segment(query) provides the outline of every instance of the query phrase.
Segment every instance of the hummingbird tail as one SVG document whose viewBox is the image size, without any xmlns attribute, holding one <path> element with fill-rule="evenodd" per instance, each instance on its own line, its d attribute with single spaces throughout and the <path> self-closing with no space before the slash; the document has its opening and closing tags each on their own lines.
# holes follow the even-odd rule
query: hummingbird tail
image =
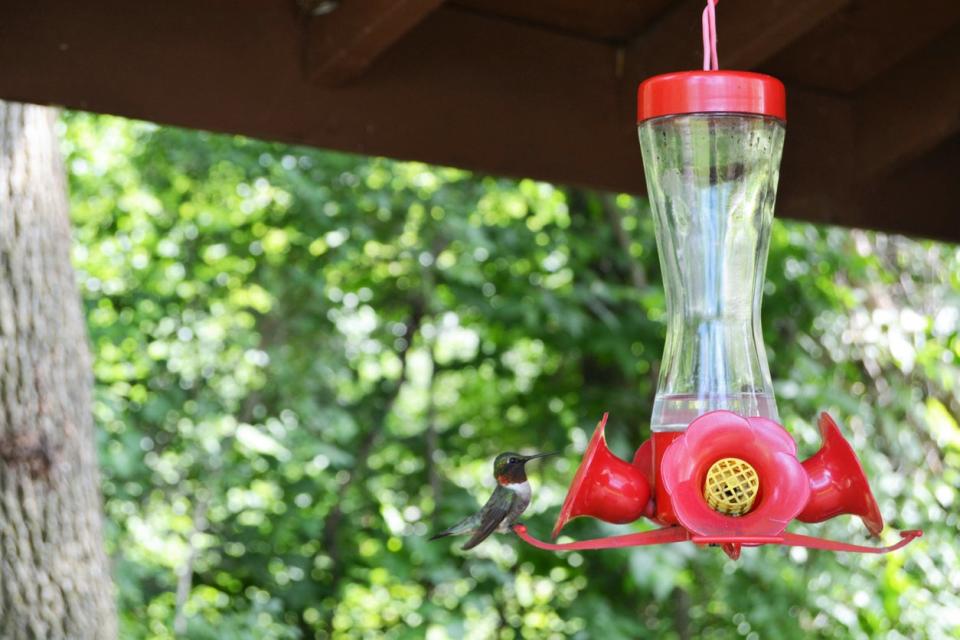
<svg viewBox="0 0 960 640">
<path fill-rule="evenodd" d="M 450 530 L 446 530 L 435 534 L 429 537 L 427 541 L 431 541 L 435 540 L 452 535 L 453 535 Z"/>
<path fill-rule="evenodd" d="M 428 540 L 433 540 L 454 535 L 460 535 L 473 532 L 477 526 L 477 516 L 470 516 L 450 527 L 431 536 Z"/>
</svg>

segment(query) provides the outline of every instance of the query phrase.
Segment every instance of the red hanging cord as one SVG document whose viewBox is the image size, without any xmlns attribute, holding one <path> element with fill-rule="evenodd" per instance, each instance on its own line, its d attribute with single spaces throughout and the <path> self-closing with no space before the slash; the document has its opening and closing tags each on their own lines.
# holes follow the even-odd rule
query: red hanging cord
<svg viewBox="0 0 960 640">
<path fill-rule="evenodd" d="M 715 6 L 719 0 L 707 0 L 707 4 L 702 14 L 703 57 L 703 70 L 707 71 L 719 69 L 717 50 L 717 36 Z"/>
</svg>

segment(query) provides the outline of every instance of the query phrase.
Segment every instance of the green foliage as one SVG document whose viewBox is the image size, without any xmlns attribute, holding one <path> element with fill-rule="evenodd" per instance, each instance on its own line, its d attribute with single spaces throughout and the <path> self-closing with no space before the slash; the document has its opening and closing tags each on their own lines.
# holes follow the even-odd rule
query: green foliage
<svg viewBox="0 0 960 640">
<path fill-rule="evenodd" d="M 764 309 L 764 330 L 783 419 L 806 455 L 817 449 L 816 412 L 831 410 L 861 454 L 884 512 L 893 528 L 924 528 L 927 535 L 904 552 L 882 557 L 842 555 L 775 548 L 747 549 L 737 564 L 716 550 L 675 547 L 554 555 L 525 547 L 511 536 L 498 536 L 467 555 L 447 541 L 427 543 L 426 534 L 470 512 L 491 488 L 491 458 L 506 449 L 562 450 L 562 459 L 530 465 L 536 495 L 526 520 L 537 535 L 546 536 L 590 432 L 603 410 L 611 411 L 610 446 L 625 458 L 646 436 L 664 332 L 664 299 L 649 213 L 643 200 L 487 177 L 414 163 L 372 159 L 74 113 L 63 124 L 76 242 L 75 256 L 95 354 L 96 406 L 110 551 L 115 560 L 124 638 L 173 638 L 181 582 L 183 636 L 196 638 L 461 637 L 945 638 L 960 631 L 960 561 L 957 544 L 960 474 L 960 252 L 953 246 L 779 221 L 774 228 Z M 805 531 L 861 540 L 860 523 L 847 517 Z M 617 528 L 579 520 L 570 529 L 575 537 L 606 534 Z"/>
</svg>

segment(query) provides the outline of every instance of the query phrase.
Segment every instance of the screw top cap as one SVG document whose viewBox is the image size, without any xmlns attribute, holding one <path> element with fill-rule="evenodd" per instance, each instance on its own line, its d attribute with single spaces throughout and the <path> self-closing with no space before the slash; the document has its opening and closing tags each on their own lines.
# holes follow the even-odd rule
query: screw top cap
<svg viewBox="0 0 960 640">
<path fill-rule="evenodd" d="M 772 76 L 752 72 L 711 70 L 678 72 L 654 76 L 643 81 L 638 87 L 638 123 L 651 119 L 665 116 L 698 113 L 734 113 L 769 116 L 786 122 L 786 100 L 784 84 Z"/>
</svg>

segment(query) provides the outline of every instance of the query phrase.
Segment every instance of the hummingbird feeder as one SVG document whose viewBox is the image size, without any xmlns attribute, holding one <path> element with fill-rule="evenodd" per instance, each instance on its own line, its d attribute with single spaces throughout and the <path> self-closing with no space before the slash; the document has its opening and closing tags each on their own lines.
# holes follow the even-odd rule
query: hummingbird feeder
<svg viewBox="0 0 960 640">
<path fill-rule="evenodd" d="M 547 550 L 579 550 L 639 546 L 687 541 L 720 546 L 731 558 L 738 559 L 742 547 L 771 544 L 881 554 L 901 548 L 923 532 L 903 531 L 899 543 L 888 547 L 863 546 L 786 532 L 792 519 L 814 524 L 841 514 L 857 514 L 874 537 L 883 529 L 883 520 L 857 456 L 828 413 L 819 416 L 823 447 L 801 463 L 793 437 L 780 425 L 761 330 L 761 299 L 786 121 L 786 96 L 781 81 L 758 73 L 718 70 L 713 0 L 709 0 L 703 14 L 704 70 L 657 75 L 641 82 L 638 92 L 638 131 L 666 294 L 667 334 L 651 422 L 652 438 L 641 445 L 630 463 L 609 452 L 604 437 L 606 414 L 597 426 L 570 487 L 553 532 L 554 539 L 570 519 L 587 515 L 611 523 L 629 523 L 645 517 L 663 526 L 659 529 L 598 539 L 557 544 L 537 540 L 520 524 L 513 529 L 526 542 Z"/>
</svg>

